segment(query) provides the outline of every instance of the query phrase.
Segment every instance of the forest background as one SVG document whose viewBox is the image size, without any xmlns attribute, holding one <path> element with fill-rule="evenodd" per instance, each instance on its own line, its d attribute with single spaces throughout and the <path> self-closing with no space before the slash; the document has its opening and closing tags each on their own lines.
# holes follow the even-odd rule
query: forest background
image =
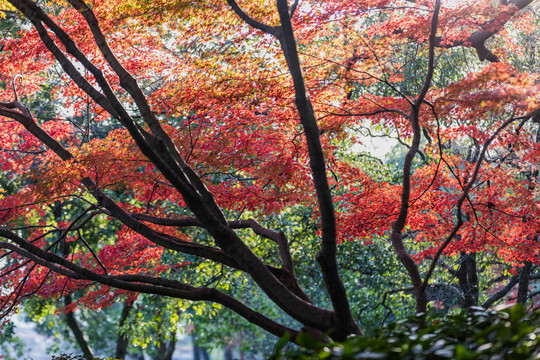
<svg viewBox="0 0 540 360">
<path fill-rule="evenodd" d="M 12 317 L 18 311 L 46 332 L 71 339 L 85 355 L 124 357 L 144 353 L 161 360 L 172 357 L 178 331 L 189 331 L 202 358 L 211 347 L 237 348 L 246 356 L 267 356 L 279 338 L 301 345 L 306 335 L 327 341 L 372 334 L 383 326 L 416 313 L 454 314 L 460 309 L 518 302 L 534 308 L 539 292 L 538 273 L 540 196 L 537 184 L 540 159 L 539 56 L 538 3 L 531 0 L 471 1 L 353 0 L 165 1 L 1 0 L 0 5 L 0 167 L 0 312 L 4 358 L 18 357 Z M 383 160 L 364 145 L 379 138 L 396 145 Z"/>
</svg>

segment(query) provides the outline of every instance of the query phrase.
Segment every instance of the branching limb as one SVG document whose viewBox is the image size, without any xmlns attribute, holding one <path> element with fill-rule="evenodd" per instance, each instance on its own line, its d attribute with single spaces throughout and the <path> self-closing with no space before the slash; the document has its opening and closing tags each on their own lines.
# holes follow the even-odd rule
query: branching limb
<svg viewBox="0 0 540 360">
<path fill-rule="evenodd" d="M 89 270 L 69 261 L 58 255 L 47 252 L 21 238 L 12 232 L 0 228 L 0 236 L 7 238 L 16 243 L 16 245 L 0 241 L 0 248 L 9 249 L 57 273 L 73 279 L 80 279 L 94 281 L 109 286 L 130 291 L 155 294 L 191 300 L 199 300 L 216 302 L 226 306 L 251 322 L 279 337 L 288 332 L 294 338 L 297 332 L 271 320 L 228 295 L 212 288 L 196 288 L 182 283 L 178 281 L 142 275 L 118 275 L 114 276 L 101 274 Z"/>
<path fill-rule="evenodd" d="M 498 62 L 499 60 L 497 56 L 484 45 L 486 41 L 501 30 L 509 19 L 520 10 L 523 9 L 535 0 L 511 0 L 500 5 L 511 5 L 510 13 L 504 13 L 495 19 L 485 24 L 484 27 L 490 30 L 479 30 L 471 34 L 467 39 L 460 41 L 448 42 L 442 37 L 436 38 L 436 46 L 443 48 L 450 48 L 458 46 L 468 46 L 473 47 L 476 51 L 480 61 L 487 60 L 491 62 Z"/>
<path fill-rule="evenodd" d="M 203 257 L 236 268 L 244 268 L 218 249 L 188 242 L 168 236 L 161 235 L 143 223 L 133 218 L 119 206 L 109 197 L 101 191 L 90 177 L 85 177 L 82 182 L 98 201 L 103 206 L 109 211 L 111 215 L 119 219 L 123 224 L 154 242 L 169 249 Z M 67 150 L 57 141 L 39 127 L 32 118 L 28 110 L 21 104 L 17 102 L 7 103 L 0 103 L 0 115 L 12 118 L 21 123 L 25 128 L 59 156 L 63 161 L 76 161 L 72 154 Z M 16 107 L 21 112 L 11 110 Z"/>
<path fill-rule="evenodd" d="M 470 180 L 467 185 L 463 189 L 463 193 L 456 205 L 456 212 L 457 210 L 456 218 L 457 218 L 455 226 L 445 240 L 438 249 L 423 280 L 422 289 L 426 287 L 430 278 L 434 271 L 438 261 L 444 250 L 455 237 L 455 236 L 463 224 L 462 209 L 463 204 L 467 199 L 469 193 L 477 179 L 483 161 L 490 145 L 500 132 L 512 123 L 518 120 L 522 120 L 524 118 L 531 118 L 534 116 L 530 114 L 524 117 L 510 118 L 502 124 L 497 129 L 486 141 L 483 146 L 481 153 L 480 153 Z"/>
<path fill-rule="evenodd" d="M 518 277 L 517 275 L 512 277 L 506 285 L 500 290 L 494 294 L 487 300 L 482 304 L 482 307 L 487 309 L 493 305 L 496 302 L 501 299 L 510 292 L 515 285 L 518 284 L 519 280 L 519 275 Z"/>
<path fill-rule="evenodd" d="M 70 4 L 78 11 L 82 14 L 92 33 L 96 43 L 103 56 L 119 78 L 120 84 L 130 95 L 134 100 L 145 122 L 149 127 L 152 133 L 167 150 L 160 152 L 160 156 L 164 158 L 165 162 L 170 166 L 174 163 L 178 170 L 172 172 L 186 174 L 182 180 L 190 185 L 196 190 L 206 203 L 206 207 L 211 209 L 214 217 L 221 221 L 225 220 L 219 208 L 211 195 L 200 179 L 181 157 L 177 148 L 170 137 L 164 130 L 152 111 L 144 94 L 138 85 L 135 79 L 120 63 L 109 46 L 103 33 L 100 28 L 98 20 L 93 12 L 83 0 L 69 0 Z M 167 175 L 167 171 L 162 166 L 158 166 Z M 123 116 L 128 119 L 127 113 Z M 182 193 L 186 193 L 185 187 Z"/>
<path fill-rule="evenodd" d="M 299 0 L 295 0 L 293 4 L 291 5 L 289 13 L 290 15 L 291 20 L 297 9 L 299 4 Z"/>
<path fill-rule="evenodd" d="M 31 250 L 26 249 L 21 246 L 5 242 L 0 242 L 0 248 L 10 250 L 32 261 L 37 264 L 44 266 L 59 274 L 69 277 L 73 279 L 84 279 L 80 275 L 70 270 L 56 264 L 52 264 L 48 261 L 39 256 L 34 254 Z M 0 229 L 0 236 L 11 240 L 18 239 L 25 241 L 13 233 L 8 231 L 4 229 Z M 49 253 L 42 250 L 45 254 L 51 254 Z M 34 244 L 30 246 L 35 247 Z"/>
<path fill-rule="evenodd" d="M 255 234 L 273 241 L 278 245 L 280 256 L 283 264 L 283 268 L 288 275 L 283 279 L 283 273 L 279 273 L 276 268 L 271 270 L 282 282 L 290 287 L 298 296 L 307 301 L 312 302 L 298 284 L 294 275 L 294 266 L 289 247 L 287 238 L 283 232 L 279 232 L 265 227 L 252 218 L 245 220 L 228 221 L 229 226 L 234 229 L 252 229 Z M 188 218 L 176 219 L 162 218 L 144 214 L 131 213 L 130 215 L 136 219 L 152 223 L 157 225 L 182 227 L 201 226 L 200 220 L 193 218 Z"/>
<path fill-rule="evenodd" d="M 276 36 L 279 27 L 273 27 L 262 23 L 256 20 L 251 17 L 246 13 L 240 7 L 235 0 L 227 0 L 227 2 L 234 12 L 245 22 L 249 25 L 254 28 L 262 31 L 269 34 Z M 296 6 L 293 7 L 296 8 Z"/>
<path fill-rule="evenodd" d="M 419 121 L 419 115 L 420 109 L 431 83 L 434 70 L 434 40 L 438 24 L 438 16 L 440 8 L 440 0 L 436 2 L 434 13 L 431 22 L 428 68 L 422 89 L 411 107 L 411 111 L 409 118 L 413 131 L 413 139 L 410 147 L 405 157 L 403 168 L 403 176 L 400 213 L 392 226 L 391 241 L 398 257 L 406 269 L 408 273 L 415 290 L 416 304 L 416 309 L 418 313 L 426 311 L 427 301 L 425 290 L 422 286 L 422 279 L 418 267 L 406 249 L 403 242 L 402 233 L 404 227 L 407 219 L 410 205 L 409 203 L 411 190 L 411 172 L 413 159 L 419 148 L 421 136 L 421 129 Z"/>
<path fill-rule="evenodd" d="M 75 44 L 64 31 L 60 28 L 38 7 L 32 1 L 19 0 L 15 0 L 10 3 L 21 11 L 32 23 L 36 29 L 41 39 L 45 45 L 58 61 L 64 70 L 82 90 L 83 90 L 98 104 L 110 113 L 115 117 L 119 117 L 118 109 L 112 106 L 108 99 L 87 81 L 55 43 L 43 25 L 44 23 L 55 33 L 65 46 L 67 51 L 77 59 L 96 79 L 103 90 L 111 89 L 109 85 L 103 76 L 102 72 L 93 65 L 80 51 Z"/>
<path fill-rule="evenodd" d="M 296 105 L 305 134 L 310 161 L 310 165 L 317 196 L 322 226 L 322 239 L 321 248 L 317 256 L 317 260 L 320 264 L 328 293 L 340 324 L 340 329 L 335 329 L 338 333 L 342 331 L 347 334 L 360 332 L 353 319 L 344 285 L 339 275 L 336 258 L 336 224 L 333 200 L 326 173 L 326 164 L 320 140 L 320 134 L 311 102 L 305 85 L 290 16 L 287 0 L 277 0 L 277 7 L 280 18 L 282 32 L 277 36 L 283 51 L 294 85 Z"/>
</svg>

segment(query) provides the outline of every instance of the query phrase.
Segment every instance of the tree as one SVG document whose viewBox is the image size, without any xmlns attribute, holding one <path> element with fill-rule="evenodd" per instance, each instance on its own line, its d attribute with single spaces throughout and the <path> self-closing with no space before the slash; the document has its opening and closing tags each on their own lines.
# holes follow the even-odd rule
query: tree
<svg viewBox="0 0 540 360">
<path fill-rule="evenodd" d="M 263 1 L 135 2 L 67 0 L 37 4 L 28 0 L 7 0 L 5 13 L 14 18 L 15 10 L 27 21 L 15 36 L 5 37 L 1 63 L 5 84 L 1 93 L 2 145 L 12 153 L 1 164 L 17 186 L 2 199 L 3 288 L 0 300 L 5 315 L 27 296 L 53 297 L 86 289 L 78 303 L 95 308 L 109 305 L 119 297 L 144 293 L 219 304 L 278 337 L 288 333 L 294 342 L 299 331 L 341 339 L 361 332 L 348 300 L 355 288 L 345 289 L 337 261 L 338 243 L 387 237 L 410 279 L 418 313 L 427 310 L 430 281 L 443 254 L 488 252 L 517 267 L 537 257 L 539 209 L 536 188 L 540 150 L 536 133 L 540 121 L 538 73 L 512 66 L 509 55 L 521 51 L 515 34 L 529 31 L 534 22 L 524 10 L 533 0 L 513 0 L 494 5 L 488 1 L 460 4 L 400 1 Z M 286 233 L 266 226 L 264 220 L 294 206 L 313 207 L 318 224 L 319 245 L 313 270 L 321 274 L 330 308 L 309 297 L 295 274 L 296 258 Z M 367 123 L 396 134 L 408 148 L 397 182 L 380 181 L 347 155 L 357 138 L 356 127 Z M 272 303 L 296 322 L 288 327 L 254 308 L 250 299 L 239 299 L 222 278 L 252 280 Z M 66 118 L 37 122 L 23 100 L 47 85 L 65 108 Z M 445 71 L 460 52 L 472 49 L 487 66 L 476 61 L 464 70 Z M 69 219 L 59 221 L 54 213 L 60 200 L 70 201 Z M 458 153 L 461 145 L 475 152 L 474 161 Z M 11 79 L 23 73 L 23 88 Z M 85 232 L 91 232 L 98 241 L 86 242 Z"/>
</svg>

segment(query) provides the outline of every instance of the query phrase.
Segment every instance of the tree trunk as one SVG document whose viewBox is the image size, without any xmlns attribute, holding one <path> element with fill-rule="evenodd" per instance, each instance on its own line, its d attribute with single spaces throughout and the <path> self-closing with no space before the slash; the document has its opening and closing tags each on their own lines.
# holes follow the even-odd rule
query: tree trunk
<svg viewBox="0 0 540 360">
<path fill-rule="evenodd" d="M 456 275 L 458 279 L 460 288 L 464 298 L 461 301 L 461 307 L 466 308 L 473 306 L 478 306 L 479 289 L 478 284 L 476 261 L 476 253 L 467 254 L 463 252 L 461 254 L 461 263 Z"/>
<path fill-rule="evenodd" d="M 164 341 L 162 339 L 160 342 L 158 350 L 158 353 L 155 360 L 171 360 L 175 349 L 176 343 L 176 333 L 175 331 L 171 331 L 169 339 Z"/>
<path fill-rule="evenodd" d="M 78 324 L 72 311 L 68 311 L 65 315 L 67 324 L 70 328 L 84 356 L 88 358 L 93 358 L 93 353 L 88 343 L 85 338 L 83 333 Z M 64 300 L 65 306 L 71 305 L 72 301 L 71 295 L 65 295 Z"/>
<path fill-rule="evenodd" d="M 210 360 L 209 354 L 208 354 L 207 350 L 203 347 L 199 347 L 200 351 L 201 351 L 202 359 L 203 360 Z"/>
<path fill-rule="evenodd" d="M 529 280 L 532 269 L 532 264 L 530 261 L 526 261 L 524 266 L 521 270 L 519 280 L 519 284 L 517 298 L 517 303 L 525 304 L 527 300 L 528 296 Z"/>
<path fill-rule="evenodd" d="M 115 358 L 118 359 L 124 359 L 127 353 L 127 349 L 129 342 L 129 337 L 126 331 L 123 331 L 122 328 L 124 326 L 129 314 L 132 305 L 126 300 L 124 304 L 121 316 L 118 324 L 119 330 L 117 341 L 116 351 Z"/>
<path fill-rule="evenodd" d="M 194 329 L 191 334 L 192 345 L 193 351 L 193 360 L 210 360 L 209 355 L 205 348 L 201 346 L 198 345 L 196 341 L 196 335 Z"/>
<path fill-rule="evenodd" d="M 196 339 L 196 335 L 195 330 L 192 330 L 191 334 L 191 339 L 193 351 L 193 359 L 196 360 L 200 360 L 200 356 L 199 347 L 197 344 Z"/>
</svg>

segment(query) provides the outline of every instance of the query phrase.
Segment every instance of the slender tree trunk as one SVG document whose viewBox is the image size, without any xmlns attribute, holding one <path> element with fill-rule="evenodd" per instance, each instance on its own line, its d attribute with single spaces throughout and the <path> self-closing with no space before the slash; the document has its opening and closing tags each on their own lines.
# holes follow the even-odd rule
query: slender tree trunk
<svg viewBox="0 0 540 360">
<path fill-rule="evenodd" d="M 195 330 L 194 329 L 191 333 L 191 337 L 193 350 L 193 360 L 210 360 L 209 354 L 208 354 L 207 350 L 203 347 L 198 345 L 197 343 Z"/>
<path fill-rule="evenodd" d="M 479 293 L 476 260 L 476 253 L 467 254 L 463 252 L 461 254 L 461 263 L 456 275 L 458 279 L 460 288 L 464 297 L 461 302 L 461 307 L 466 308 L 473 306 L 478 306 L 478 301 Z"/>
<path fill-rule="evenodd" d="M 331 329 L 332 337 L 343 340 L 350 334 L 362 334 L 353 317 L 345 288 L 339 273 L 337 262 L 336 231 L 336 223 L 334 206 L 332 194 L 326 173 L 326 163 L 320 139 L 320 135 L 314 111 L 305 84 L 290 15 L 290 9 L 287 0 L 277 0 L 276 2 L 281 24 L 281 32 L 277 37 L 280 43 L 294 85 L 295 97 L 295 102 L 304 132 L 309 155 L 312 177 L 317 196 L 321 220 L 322 241 L 320 250 L 317 254 L 316 258 L 321 268 L 324 282 L 337 318 L 337 325 L 335 329 Z"/>
<path fill-rule="evenodd" d="M 193 355 L 194 355 L 193 359 L 196 360 L 208 360 L 210 359 L 209 355 L 207 351 L 204 347 L 197 345 L 193 345 Z"/>
<path fill-rule="evenodd" d="M 88 358 L 93 358 L 93 352 L 85 338 L 83 333 L 79 326 L 77 321 L 74 315 L 73 311 L 70 310 L 65 313 L 66 322 L 68 326 L 71 330 L 79 347 L 83 353 L 84 356 Z M 53 210 L 53 214 L 57 220 L 61 219 L 62 210 L 62 206 L 61 202 L 57 201 Z M 69 245 L 64 239 L 61 243 L 63 256 L 67 256 L 69 253 Z M 72 299 L 71 294 L 64 295 L 64 303 L 66 307 L 72 304 Z"/>
<path fill-rule="evenodd" d="M 170 339 L 168 340 L 166 349 L 165 356 L 163 360 L 172 360 L 172 357 L 176 347 L 176 343 L 177 339 L 176 336 L 176 332 L 171 332 Z"/>
<path fill-rule="evenodd" d="M 206 349 L 207 348 L 201 347 L 199 347 L 200 351 L 201 351 L 202 359 L 203 360 L 210 360 L 210 358 L 208 353 Z"/>
<path fill-rule="evenodd" d="M 175 349 L 177 339 L 176 336 L 176 331 L 171 331 L 169 337 L 170 338 L 165 340 L 160 337 L 159 344 L 158 353 L 155 359 L 156 360 L 171 360 Z"/>
<path fill-rule="evenodd" d="M 84 356 L 88 358 L 93 358 L 93 353 L 89 345 L 84 336 L 84 335 L 77 322 L 73 312 L 68 310 L 65 315 L 67 324 L 70 328 Z M 71 305 L 72 301 L 71 295 L 65 295 L 64 300 L 65 306 Z"/>
<path fill-rule="evenodd" d="M 529 279 L 532 271 L 532 262 L 526 261 L 524 266 L 521 271 L 519 279 L 519 283 L 517 299 L 517 303 L 525 304 L 527 300 L 528 296 Z M 533 191 L 536 186 L 536 182 L 540 171 L 536 170 L 529 176 L 529 190 Z M 537 132 L 536 143 L 540 143 L 540 128 Z M 540 239 L 536 236 L 536 242 Z"/>
<path fill-rule="evenodd" d="M 191 339 L 193 351 L 193 359 L 196 360 L 200 360 L 200 356 L 199 347 L 197 344 L 196 338 L 196 334 L 195 330 L 192 330 L 191 334 Z"/>
<path fill-rule="evenodd" d="M 525 304 L 527 300 L 528 296 L 529 284 L 530 275 L 532 270 L 532 264 L 530 261 L 526 261 L 524 266 L 521 270 L 519 280 L 518 292 L 517 297 L 517 303 Z"/>
<path fill-rule="evenodd" d="M 127 353 L 127 349 L 129 342 L 129 337 L 126 331 L 123 331 L 122 329 L 126 322 L 130 312 L 132 304 L 126 300 L 123 305 L 121 316 L 118 324 L 119 330 L 117 342 L 115 358 L 118 359 L 124 359 Z"/>
</svg>

